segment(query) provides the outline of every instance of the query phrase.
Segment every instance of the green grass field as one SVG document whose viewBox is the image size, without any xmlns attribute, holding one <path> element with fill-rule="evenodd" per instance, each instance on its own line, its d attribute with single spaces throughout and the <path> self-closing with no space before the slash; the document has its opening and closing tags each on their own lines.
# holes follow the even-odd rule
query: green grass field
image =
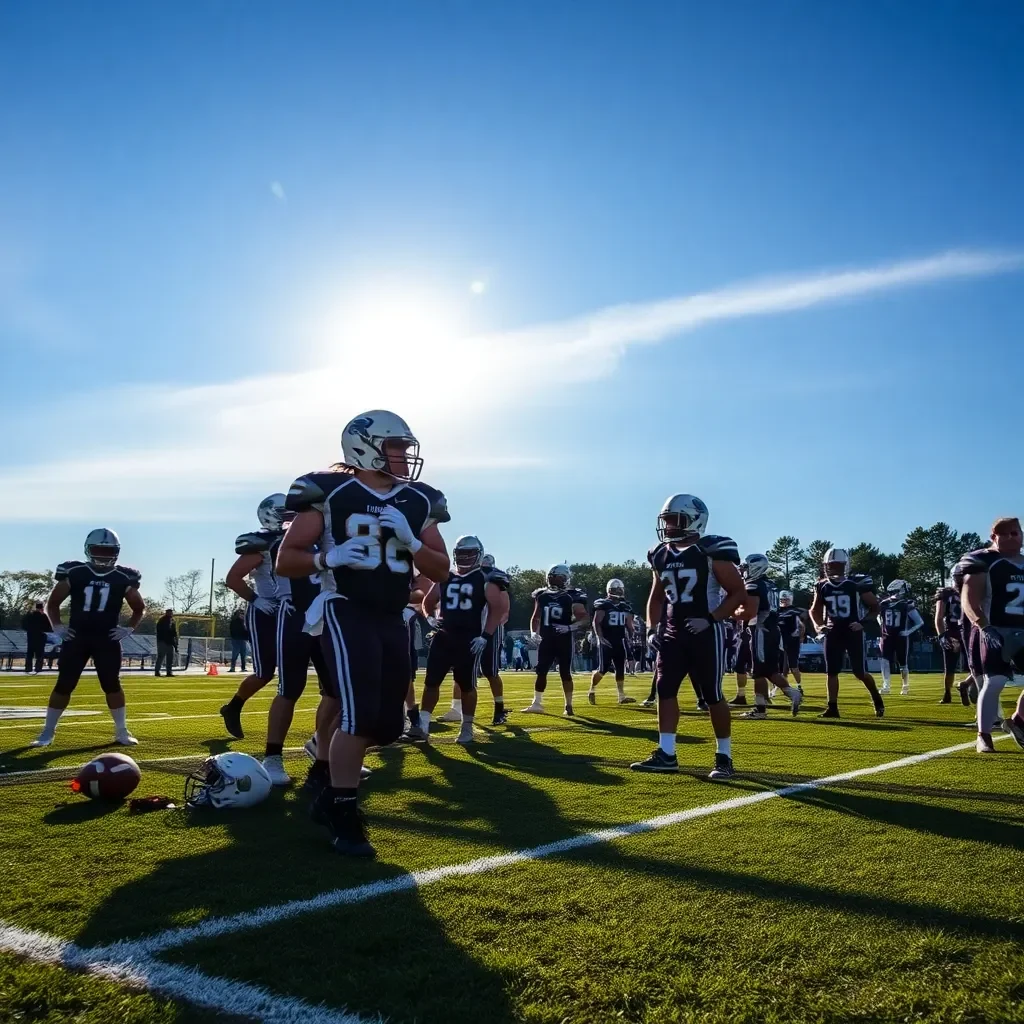
<svg viewBox="0 0 1024 1024">
<path fill-rule="evenodd" d="M 477 863 L 473 873 L 424 875 L 413 885 L 407 875 L 529 849 L 593 832 L 892 762 L 973 741 L 970 710 L 938 704 L 938 677 L 915 676 L 910 697 L 890 696 L 886 718 L 876 721 L 860 684 L 844 677 L 841 721 L 822 722 L 824 679 L 808 675 L 806 711 L 795 721 L 781 707 L 764 722 L 735 722 L 733 750 L 739 777 L 727 786 L 706 781 L 714 750 L 708 720 L 690 708 L 680 725 L 679 776 L 636 775 L 627 766 L 654 747 L 655 713 L 635 705 L 618 707 L 608 678 L 594 708 L 579 694 L 576 720 L 514 714 L 509 728 L 478 728 L 479 742 L 466 750 L 453 743 L 454 727 L 437 726 L 431 746 L 393 747 L 371 755 L 364 799 L 379 860 L 359 863 L 336 857 L 297 790 L 277 791 L 259 808 L 233 813 L 169 811 L 140 816 L 75 797 L 66 787 L 71 770 L 109 746 L 113 728 L 94 679 L 83 679 L 71 708 L 99 714 L 63 720 L 53 748 L 29 750 L 40 721 L 0 719 L 0 1021 L 162 1022 L 225 1019 L 217 1011 L 266 1020 L 339 1024 L 383 1018 L 407 1024 L 591 1024 L 595 1022 L 987 1022 L 1024 1020 L 1024 826 L 1020 810 L 1024 754 L 1007 738 L 989 758 L 962 750 L 772 799 L 726 807 L 658 829 L 518 861 Z M 237 677 L 155 679 L 126 677 L 130 725 L 141 742 L 133 753 L 144 769 L 139 794 L 182 794 L 184 772 L 201 757 L 233 747 L 261 756 L 269 689 L 246 705 L 247 739 L 229 743 L 217 712 Z M 0 675 L 0 706 L 43 706 L 52 679 Z M 297 748 L 308 734 L 316 698 L 313 685 L 298 711 L 290 742 Z M 505 676 L 509 707 L 527 704 L 533 678 L 512 672 Z M 336 893 L 259 919 L 249 912 Z M 627 681 L 632 696 L 647 696 L 649 676 Z M 295 752 L 285 762 L 301 777 L 306 760 Z M 489 721 L 491 704 L 485 688 L 478 720 Z M 556 683 L 547 706 L 560 712 Z"/>
</svg>

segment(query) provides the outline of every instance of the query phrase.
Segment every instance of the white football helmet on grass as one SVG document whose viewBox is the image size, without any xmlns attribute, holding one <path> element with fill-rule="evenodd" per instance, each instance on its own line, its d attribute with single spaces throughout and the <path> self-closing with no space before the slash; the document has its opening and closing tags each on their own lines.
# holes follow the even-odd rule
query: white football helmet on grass
<svg viewBox="0 0 1024 1024">
<path fill-rule="evenodd" d="M 271 793 L 272 785 L 270 777 L 262 764 L 250 755 L 238 752 L 229 752 L 207 758 L 199 768 L 187 777 L 185 791 L 186 805 L 191 808 L 208 807 L 219 809 L 251 807 L 263 801 Z"/>
</svg>

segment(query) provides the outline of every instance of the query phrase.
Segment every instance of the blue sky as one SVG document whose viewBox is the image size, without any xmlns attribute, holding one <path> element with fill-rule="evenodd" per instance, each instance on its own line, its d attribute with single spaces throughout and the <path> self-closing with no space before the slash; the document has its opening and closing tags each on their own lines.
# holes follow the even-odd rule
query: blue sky
<svg viewBox="0 0 1024 1024">
<path fill-rule="evenodd" d="M 226 0 L 202 4 L 5 4 L 0 11 L 0 152 L 0 351 L 6 384 L 0 411 L 0 516 L 8 521 L 0 568 L 44 568 L 78 552 L 89 527 L 112 526 L 153 594 L 166 574 L 231 560 L 233 536 L 252 525 L 259 498 L 336 457 L 341 425 L 363 409 L 385 404 L 404 414 L 423 441 L 424 479 L 448 493 L 455 534 L 476 531 L 501 564 L 643 558 L 664 496 L 690 490 L 710 504 L 712 530 L 733 535 L 745 551 L 763 549 L 782 532 L 896 549 L 909 528 L 941 519 L 982 533 L 995 514 L 1021 511 L 1024 488 L 1001 452 L 1019 434 L 1024 232 L 1024 8 L 1015 2 L 729 3 L 279 3 Z"/>
</svg>

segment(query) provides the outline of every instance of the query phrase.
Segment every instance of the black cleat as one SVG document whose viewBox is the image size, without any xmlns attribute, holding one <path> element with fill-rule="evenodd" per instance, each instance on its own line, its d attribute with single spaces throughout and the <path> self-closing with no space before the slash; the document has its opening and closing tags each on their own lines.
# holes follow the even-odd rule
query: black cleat
<svg viewBox="0 0 1024 1024">
<path fill-rule="evenodd" d="M 727 780 L 732 778 L 736 775 L 731 756 L 721 753 L 715 753 L 715 766 L 709 774 L 708 778 L 712 780 Z"/>
<path fill-rule="evenodd" d="M 818 716 L 819 718 L 826 719 L 837 719 L 841 717 L 837 706 L 831 704 L 827 706 L 825 711 Z"/>
<path fill-rule="evenodd" d="M 880 718 L 884 717 L 885 709 L 884 702 L 878 697 L 874 702 L 875 717 Z"/>
<path fill-rule="evenodd" d="M 740 707 L 747 706 L 748 703 L 746 699 L 745 695 L 737 695 L 733 700 L 729 701 L 729 707 Z"/>
<path fill-rule="evenodd" d="M 941 705 L 947 705 L 952 703 L 952 698 L 950 693 L 945 693 L 938 703 Z"/>
<path fill-rule="evenodd" d="M 964 681 L 957 684 L 957 689 L 959 693 L 962 704 L 965 707 L 971 707 L 970 686 L 971 686 L 970 681 Z"/>
<path fill-rule="evenodd" d="M 233 708 L 229 703 L 220 708 L 220 713 L 223 719 L 226 730 L 233 737 L 237 739 L 244 739 L 244 734 L 240 719 L 240 711 Z"/>
<path fill-rule="evenodd" d="M 703 713 L 708 712 L 709 708 L 708 704 L 702 699 L 697 702 L 696 708 L 698 711 Z"/>
<path fill-rule="evenodd" d="M 309 768 L 301 789 L 315 799 L 330 782 L 329 771 L 325 762 L 314 762 Z"/>
<path fill-rule="evenodd" d="M 495 708 L 491 726 L 507 725 L 509 712 L 503 708 Z"/>
<path fill-rule="evenodd" d="M 366 858 L 375 858 L 376 852 L 368 838 L 365 818 L 355 799 L 349 798 L 341 800 L 336 799 L 330 809 L 328 823 L 333 835 L 333 849 L 338 853 L 347 856 Z"/>
<path fill-rule="evenodd" d="M 642 761 L 630 764 L 631 770 L 642 772 L 677 773 L 679 769 L 677 756 L 667 754 L 658 746 L 649 757 Z"/>
</svg>

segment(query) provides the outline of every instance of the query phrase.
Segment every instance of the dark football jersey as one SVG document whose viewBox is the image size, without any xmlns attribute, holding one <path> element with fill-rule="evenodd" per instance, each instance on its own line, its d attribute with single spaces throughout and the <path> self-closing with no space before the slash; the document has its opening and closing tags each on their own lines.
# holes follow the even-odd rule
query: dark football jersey
<svg viewBox="0 0 1024 1024">
<path fill-rule="evenodd" d="M 1024 628 L 1024 556 L 1012 561 L 994 549 L 989 548 L 967 553 L 957 566 L 965 580 L 976 574 L 984 574 L 986 581 L 983 603 L 983 611 L 991 624 L 998 627 L 1018 629 Z"/>
<path fill-rule="evenodd" d="M 273 599 L 279 596 L 279 588 L 274 566 L 276 552 L 285 531 L 261 530 L 241 534 L 236 538 L 235 547 L 236 555 L 256 554 L 260 556 L 260 563 L 249 575 L 252 588 L 258 597 Z"/>
<path fill-rule="evenodd" d="M 556 590 L 549 588 L 542 588 L 535 591 L 532 595 L 536 602 L 540 617 L 540 635 L 545 638 L 559 635 L 555 627 L 560 625 L 571 626 L 574 621 L 573 604 L 586 604 L 586 597 L 584 593 L 574 588 L 563 590 Z"/>
<path fill-rule="evenodd" d="M 510 580 L 505 572 L 495 568 L 488 570 L 486 569 L 482 570 L 485 574 L 487 582 L 495 584 L 500 590 L 507 591 L 510 586 Z"/>
<path fill-rule="evenodd" d="M 487 608 L 485 589 L 487 581 L 487 572 L 481 568 L 477 568 L 463 575 L 451 571 L 447 581 L 439 586 L 438 616 L 445 631 L 475 636 L 481 635 L 486 618 Z"/>
<path fill-rule="evenodd" d="M 759 628 L 766 630 L 772 630 L 778 628 L 778 588 L 768 579 L 762 577 L 746 584 L 746 594 L 758 597 L 758 610 L 756 616 L 756 623 Z"/>
<path fill-rule="evenodd" d="M 304 614 L 321 591 L 321 582 L 318 574 L 293 578 L 275 575 L 278 599 L 289 603 L 297 611 Z M 271 545 L 270 552 L 272 564 L 276 564 L 276 558 L 284 535 L 282 531 L 274 540 Z M 310 551 L 316 551 L 315 545 Z"/>
<path fill-rule="evenodd" d="M 778 622 L 781 633 L 785 637 L 795 637 L 800 635 L 800 628 L 803 616 L 801 610 L 793 606 L 780 609 L 778 613 Z"/>
<path fill-rule="evenodd" d="M 681 548 L 665 543 L 659 544 L 648 553 L 648 560 L 661 582 L 666 596 L 665 615 L 665 632 L 670 635 L 678 634 L 687 618 L 707 618 L 721 603 L 725 594 L 712 569 L 713 562 L 722 560 L 739 566 L 740 558 L 737 546 L 732 539 L 722 536 L 706 536 L 692 544 Z"/>
<path fill-rule="evenodd" d="M 77 633 L 106 633 L 118 625 L 119 617 L 126 591 L 139 588 L 141 577 L 136 569 L 119 565 L 108 568 L 98 568 L 89 563 L 80 561 L 68 561 L 57 566 L 54 576 L 55 582 L 67 581 L 70 587 L 70 610 L 67 625 Z"/>
<path fill-rule="evenodd" d="M 910 611 L 916 606 L 912 600 L 891 598 L 885 598 L 880 601 L 879 616 L 882 632 L 887 635 L 900 634 L 909 628 L 910 620 Z"/>
<path fill-rule="evenodd" d="M 320 550 L 327 552 L 354 537 L 365 538 L 369 559 L 362 567 L 339 567 L 321 574 L 321 586 L 326 591 L 334 592 L 379 611 L 400 613 L 408 602 L 414 571 L 412 554 L 399 545 L 392 529 L 380 525 L 379 516 L 387 506 L 396 507 L 406 518 L 417 539 L 429 525 L 450 521 L 446 501 L 442 493 L 420 482 L 401 482 L 384 494 L 373 491 L 349 473 L 327 471 L 308 474 L 292 483 L 285 506 L 296 513 L 312 509 L 320 510 L 324 519 L 324 531 L 319 542 Z"/>
<path fill-rule="evenodd" d="M 936 601 L 939 605 L 939 612 L 943 626 L 943 633 L 955 634 L 959 632 L 962 616 L 962 609 L 960 600 L 959 591 L 950 587 L 943 587 L 936 593 Z"/>
<path fill-rule="evenodd" d="M 819 581 L 816 585 L 816 589 L 824 604 L 828 625 L 835 627 L 844 627 L 860 621 L 865 616 L 865 609 L 862 600 L 862 593 L 873 592 L 874 586 L 870 577 L 858 574 L 833 582 L 827 578 Z"/>
<path fill-rule="evenodd" d="M 615 644 L 620 643 L 625 637 L 628 619 L 632 612 L 630 604 L 623 599 L 611 598 L 596 599 L 592 607 L 595 619 L 598 611 L 603 611 L 604 615 L 600 624 L 601 636 Z"/>
</svg>

